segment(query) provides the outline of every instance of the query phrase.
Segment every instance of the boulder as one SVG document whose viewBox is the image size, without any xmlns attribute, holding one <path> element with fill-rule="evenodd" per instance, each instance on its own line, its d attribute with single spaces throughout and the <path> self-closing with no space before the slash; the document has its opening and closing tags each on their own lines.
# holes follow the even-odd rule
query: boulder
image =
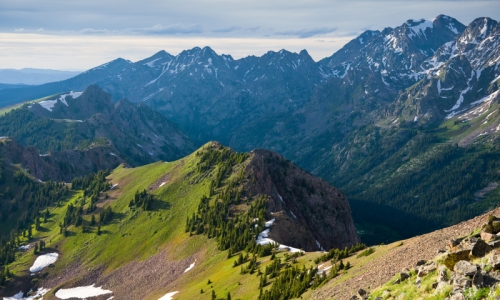
<svg viewBox="0 0 500 300">
<path fill-rule="evenodd" d="M 495 241 L 491 241 L 487 244 L 493 249 L 495 249 L 500 247 L 500 240 L 493 240 Z"/>
<path fill-rule="evenodd" d="M 438 282 L 447 282 L 448 280 L 447 272 L 445 267 L 441 266 L 439 269 L 438 274 L 438 279 L 437 277 Z"/>
<path fill-rule="evenodd" d="M 368 299 L 369 294 L 363 289 L 359 289 L 357 295 L 358 293 L 358 298 L 361 299 Z"/>
<path fill-rule="evenodd" d="M 466 300 L 466 299 L 462 293 L 457 293 L 453 295 L 448 299 L 453 300 Z"/>
<path fill-rule="evenodd" d="M 449 245 L 448 245 L 450 249 L 452 249 L 460 244 L 463 239 L 464 238 L 460 238 L 456 239 L 452 239 L 449 241 Z"/>
<path fill-rule="evenodd" d="M 404 281 L 410 277 L 410 274 L 406 272 L 401 272 L 400 275 L 400 280 L 403 281 Z"/>
<path fill-rule="evenodd" d="M 453 270 L 455 265 L 458 261 L 465 260 L 469 260 L 470 258 L 470 249 L 464 249 L 456 251 L 447 253 L 444 258 L 443 263 L 448 269 Z"/>
<path fill-rule="evenodd" d="M 453 284 L 452 282 L 453 288 L 455 290 L 461 290 L 472 287 L 472 280 L 464 276 L 456 276 L 453 280 Z"/>
<path fill-rule="evenodd" d="M 484 241 L 480 239 L 478 239 L 473 245 L 472 249 L 471 250 L 470 255 L 475 256 L 473 257 L 479 258 L 484 256 L 493 249 Z"/>
<path fill-rule="evenodd" d="M 500 255 L 498 254 L 492 254 L 489 259 L 488 262 L 488 264 L 492 266 L 494 270 L 496 270 L 500 269 Z"/>
<path fill-rule="evenodd" d="M 497 236 L 493 234 L 482 231 L 480 234 L 481 239 L 487 242 L 495 239 Z"/>
<path fill-rule="evenodd" d="M 427 261 L 425 260 L 421 260 L 417 261 L 415 266 L 417 267 L 422 265 L 426 264 Z"/>
<path fill-rule="evenodd" d="M 483 273 L 482 275 L 481 270 L 478 270 L 474 275 L 472 279 L 472 285 L 477 289 L 482 288 L 483 286 L 484 281 L 483 280 Z"/>
<path fill-rule="evenodd" d="M 456 263 L 453 270 L 458 274 L 465 276 L 474 276 L 478 271 L 478 266 L 470 263 L 470 262 L 463 260 L 461 260 Z"/>
</svg>

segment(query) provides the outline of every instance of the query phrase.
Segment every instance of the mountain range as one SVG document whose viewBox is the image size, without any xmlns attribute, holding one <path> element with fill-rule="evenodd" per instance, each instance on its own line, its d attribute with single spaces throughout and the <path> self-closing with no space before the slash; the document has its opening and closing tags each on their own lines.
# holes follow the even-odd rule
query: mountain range
<svg viewBox="0 0 500 300">
<path fill-rule="evenodd" d="M 135 63 L 122 59 L 117 59 L 64 81 L 37 86 L 0 91 L 0 102 L 4 105 L 66 91 L 80 91 L 94 83 L 112 95 L 114 102 L 125 97 L 133 103 L 144 104 L 160 112 L 179 127 L 197 146 L 214 139 L 241 151 L 264 148 L 280 153 L 302 167 L 345 191 L 351 203 L 355 220 L 361 228 L 369 228 L 365 240 L 377 243 L 415 235 L 464 220 L 495 205 L 498 195 L 490 188 L 496 185 L 495 160 L 498 155 L 496 139 L 500 122 L 495 111 L 498 100 L 498 22 L 489 18 L 478 18 L 466 26 L 448 16 L 440 15 L 432 19 L 410 20 L 398 27 L 364 32 L 331 56 L 316 63 L 305 50 L 295 54 L 287 51 L 269 52 L 260 57 L 233 58 L 229 55 L 219 55 L 208 47 L 186 50 L 175 56 L 163 51 Z M 464 172 L 469 172 L 471 176 L 460 176 Z M 414 225 L 424 220 L 426 225 Z"/>
</svg>

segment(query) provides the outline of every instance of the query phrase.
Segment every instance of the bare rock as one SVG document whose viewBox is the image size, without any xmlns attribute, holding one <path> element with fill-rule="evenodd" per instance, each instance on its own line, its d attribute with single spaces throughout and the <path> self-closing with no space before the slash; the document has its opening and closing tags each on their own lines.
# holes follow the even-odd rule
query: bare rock
<svg viewBox="0 0 500 300">
<path fill-rule="evenodd" d="M 447 282 L 448 280 L 447 272 L 445 267 L 441 266 L 439 269 L 438 274 L 438 282 Z"/>
<path fill-rule="evenodd" d="M 427 261 L 425 260 L 420 260 L 418 261 L 417 261 L 415 266 L 417 266 L 415 267 L 421 266 L 425 264 L 426 264 Z"/>
<path fill-rule="evenodd" d="M 472 287 L 472 280 L 464 276 L 458 276 L 454 278 L 453 283 L 453 288 L 456 289 L 461 290 Z"/>
<path fill-rule="evenodd" d="M 359 289 L 358 292 L 358 298 L 363 299 L 368 299 L 369 294 L 363 289 Z"/>
<path fill-rule="evenodd" d="M 478 258 L 485 256 L 486 254 L 492 250 L 491 246 L 490 246 L 484 241 L 480 239 L 478 239 L 474 244 L 471 250 L 470 254 L 475 257 Z"/>
<path fill-rule="evenodd" d="M 483 287 L 483 276 L 480 269 L 474 275 L 472 281 L 472 283 L 473 287 L 478 288 L 478 289 Z"/>
<path fill-rule="evenodd" d="M 400 275 L 400 279 L 401 281 L 405 281 L 406 279 L 410 278 L 410 274 L 406 272 L 401 272 Z"/>
<path fill-rule="evenodd" d="M 474 276 L 478 270 L 478 266 L 470 263 L 470 262 L 463 260 L 461 260 L 455 264 L 454 269 L 453 269 L 455 272 L 464 276 Z"/>
<path fill-rule="evenodd" d="M 496 270 L 500 269 L 500 255 L 496 254 L 492 254 L 494 255 L 491 255 L 488 261 L 488 264 L 492 266 L 494 270 Z"/>
<path fill-rule="evenodd" d="M 453 295 L 448 299 L 453 300 L 466 300 L 466 299 L 462 293 L 457 293 Z"/>
<path fill-rule="evenodd" d="M 446 267 L 451 270 L 453 270 L 456 263 L 463 260 L 467 260 L 467 262 L 470 258 L 470 249 L 463 249 L 461 250 L 456 251 L 452 252 L 449 252 L 445 257 L 443 262 Z"/>
<path fill-rule="evenodd" d="M 450 249 L 452 249 L 459 245 L 463 239 L 464 238 L 460 238 L 456 239 L 452 239 L 449 241 L 449 245 L 448 245 Z"/>
<path fill-rule="evenodd" d="M 496 235 L 482 231 L 480 234 L 481 239 L 487 242 L 495 239 L 496 237 Z"/>
</svg>

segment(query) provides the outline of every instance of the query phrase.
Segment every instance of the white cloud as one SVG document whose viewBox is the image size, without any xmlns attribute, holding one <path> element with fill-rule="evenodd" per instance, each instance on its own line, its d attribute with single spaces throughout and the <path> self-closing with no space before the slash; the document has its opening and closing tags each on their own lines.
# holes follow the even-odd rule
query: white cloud
<svg viewBox="0 0 500 300">
<path fill-rule="evenodd" d="M 275 34 L 279 35 L 292 36 L 297 36 L 301 38 L 305 38 L 317 35 L 321 35 L 334 32 L 339 28 L 336 27 L 324 27 L 320 28 L 306 29 L 292 30 L 276 32 Z"/>
<path fill-rule="evenodd" d="M 185 34 L 202 33 L 204 28 L 199 24 L 187 25 L 179 24 L 167 25 L 165 26 L 161 24 L 157 24 L 151 27 L 141 28 L 130 28 L 125 30 L 125 32 L 137 33 L 150 34 Z"/>
</svg>

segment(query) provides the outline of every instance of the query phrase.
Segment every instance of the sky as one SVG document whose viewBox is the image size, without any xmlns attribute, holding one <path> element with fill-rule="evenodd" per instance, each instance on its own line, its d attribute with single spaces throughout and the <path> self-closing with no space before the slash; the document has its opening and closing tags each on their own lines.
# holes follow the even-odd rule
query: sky
<svg viewBox="0 0 500 300">
<path fill-rule="evenodd" d="M 143 0 L 139 1 L 125 0 L 0 0 L 0 68 L 39 68 L 65 70 L 85 70 L 120 57 L 133 61 L 144 59 L 161 50 L 175 55 L 188 48 L 209 46 L 219 54 L 230 54 L 236 59 L 251 55 L 260 56 L 269 51 L 286 50 L 297 52 L 305 48 L 316 61 L 331 55 L 352 39 L 366 30 L 382 30 L 386 27 L 396 27 L 410 19 L 433 18 L 440 14 L 448 15 L 467 25 L 476 18 L 485 16 L 500 21 L 500 1 L 420 0 L 391 0 L 387 1 L 363 0 L 250 0 L 214 0 L 210 1 L 196 0 Z"/>
</svg>

